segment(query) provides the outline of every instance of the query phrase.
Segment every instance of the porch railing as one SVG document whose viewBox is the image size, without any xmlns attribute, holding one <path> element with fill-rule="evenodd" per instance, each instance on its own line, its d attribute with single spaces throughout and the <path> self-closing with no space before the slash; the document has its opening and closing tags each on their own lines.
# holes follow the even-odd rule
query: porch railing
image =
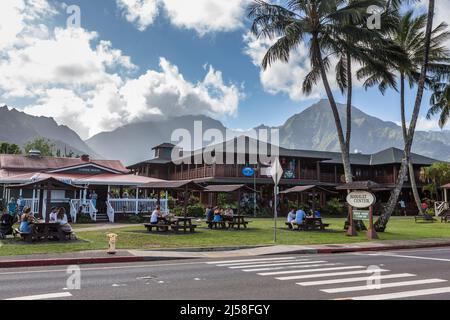
<svg viewBox="0 0 450 320">
<path fill-rule="evenodd" d="M 449 209 L 449 203 L 441 201 L 436 201 L 435 204 L 435 215 L 438 217 L 442 215 L 445 211 Z"/>
<path fill-rule="evenodd" d="M 110 223 L 114 223 L 115 219 L 115 212 L 109 201 L 106 202 L 107 210 L 107 215 L 110 222 Z"/>
<path fill-rule="evenodd" d="M 158 199 L 109 199 L 108 204 L 111 208 L 111 214 L 121 213 L 128 214 L 150 213 L 155 210 L 158 203 Z M 161 212 L 168 212 L 168 201 L 164 199 L 161 199 L 160 202 Z"/>
<path fill-rule="evenodd" d="M 76 199 L 72 199 L 71 201 L 70 199 L 71 210 L 71 214 L 72 218 L 76 221 L 78 212 L 81 206 L 81 212 L 90 216 L 91 220 L 96 221 L 97 217 L 96 218 L 98 211 L 95 207 L 92 200 L 85 200 L 87 201 Z"/>
<path fill-rule="evenodd" d="M 23 199 L 25 203 L 25 207 L 30 207 L 33 213 L 33 214 L 37 215 L 39 210 L 39 199 Z"/>
</svg>

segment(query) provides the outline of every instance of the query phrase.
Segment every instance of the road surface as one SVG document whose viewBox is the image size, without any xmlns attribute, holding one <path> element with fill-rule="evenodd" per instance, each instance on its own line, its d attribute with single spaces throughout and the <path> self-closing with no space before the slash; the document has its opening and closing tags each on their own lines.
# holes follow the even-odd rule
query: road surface
<svg viewBox="0 0 450 320">
<path fill-rule="evenodd" d="M 51 267 L 0 269 L 0 299 L 33 299 L 40 300 L 57 299 L 70 300 L 99 299 L 192 300 L 328 300 L 338 299 L 371 300 L 412 299 L 450 299 L 450 248 L 397 251 L 390 252 L 324 255 L 300 255 L 247 257 L 219 260 L 186 260 L 144 263 L 73 266 L 69 270 L 65 267 Z"/>
</svg>

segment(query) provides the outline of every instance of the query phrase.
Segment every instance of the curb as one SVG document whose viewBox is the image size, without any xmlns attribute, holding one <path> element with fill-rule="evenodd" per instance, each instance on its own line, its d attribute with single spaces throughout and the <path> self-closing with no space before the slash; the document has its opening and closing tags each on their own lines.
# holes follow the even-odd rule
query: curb
<svg viewBox="0 0 450 320">
<path fill-rule="evenodd" d="M 155 261 L 185 260 L 188 259 L 197 259 L 199 258 L 185 257 L 172 257 L 152 256 L 148 257 L 138 256 L 112 256 L 110 257 L 80 258 L 71 258 L 57 259 L 59 258 L 47 259 L 21 260 L 0 261 L 0 269 L 8 268 L 29 267 L 59 266 L 76 265 L 98 264 L 127 263 Z M 395 245 L 374 247 L 360 247 L 356 248 L 352 247 L 345 248 L 332 248 L 312 249 L 266 254 L 266 255 L 306 254 L 337 254 L 357 252 L 374 252 L 394 250 L 419 249 L 429 248 L 450 247 L 450 243 L 432 243 L 428 244 Z M 265 254 L 261 254 L 260 256 L 264 256 Z"/>
<path fill-rule="evenodd" d="M 51 259 L 18 260 L 0 261 L 0 269 L 10 268 L 27 267 L 61 266 L 74 265 L 101 264 L 124 263 L 144 262 L 148 261 L 175 260 L 181 260 L 187 258 L 161 257 L 141 257 L 137 256 L 129 257 L 117 256 L 119 257 L 110 257 L 88 258 Z"/>
</svg>

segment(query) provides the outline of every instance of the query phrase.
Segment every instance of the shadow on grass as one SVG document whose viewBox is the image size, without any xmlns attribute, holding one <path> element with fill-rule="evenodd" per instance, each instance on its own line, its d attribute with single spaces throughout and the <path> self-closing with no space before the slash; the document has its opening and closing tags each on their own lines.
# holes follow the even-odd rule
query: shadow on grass
<svg viewBox="0 0 450 320">
<path fill-rule="evenodd" d="M 90 242 L 82 239 L 63 241 L 52 240 L 44 241 L 36 241 L 29 243 L 26 242 L 20 239 L 14 239 L 10 238 L 12 239 L 7 239 L 0 242 L 0 244 L 5 246 L 9 245 L 18 246 L 34 246 L 54 244 L 56 245 L 65 244 L 71 245 L 74 244 L 89 244 Z"/>
</svg>

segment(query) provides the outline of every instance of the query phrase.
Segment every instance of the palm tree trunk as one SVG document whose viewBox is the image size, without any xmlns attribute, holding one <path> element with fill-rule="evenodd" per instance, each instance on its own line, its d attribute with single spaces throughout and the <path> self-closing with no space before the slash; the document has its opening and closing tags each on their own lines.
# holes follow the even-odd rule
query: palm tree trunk
<svg viewBox="0 0 450 320">
<path fill-rule="evenodd" d="M 346 153 L 350 154 L 351 137 L 352 125 L 352 95 L 353 91 L 352 84 L 353 86 L 352 77 L 352 67 L 351 54 L 347 53 L 346 61 L 347 65 L 347 112 L 346 117 L 347 121 L 346 136 Z"/>
<path fill-rule="evenodd" d="M 404 156 L 395 188 L 392 192 L 384 213 L 380 217 L 375 226 L 378 231 L 384 231 L 386 227 L 398 201 L 398 198 L 401 191 L 408 172 L 408 167 L 410 160 L 411 149 L 413 144 L 415 131 L 417 124 L 424 92 L 426 76 L 428 68 L 430 48 L 435 6 L 435 0 L 429 0 L 428 17 L 425 38 L 425 47 L 424 60 L 418 85 L 418 89 L 411 122 L 405 142 Z"/>
<path fill-rule="evenodd" d="M 401 117 L 402 125 L 403 139 L 406 146 L 407 137 L 408 133 L 407 132 L 406 118 L 405 103 L 405 76 L 403 72 L 401 72 L 400 79 L 400 99 Z M 423 214 L 421 204 L 421 200 L 418 191 L 415 177 L 413 164 L 409 160 L 408 164 L 408 168 L 410 180 L 412 191 L 417 208 L 420 214 Z"/>
<path fill-rule="evenodd" d="M 347 183 L 353 182 L 353 177 L 351 169 L 350 159 L 347 144 L 345 140 L 341 122 L 338 108 L 331 89 L 323 62 L 322 56 L 317 35 L 313 35 L 314 48 L 318 62 L 317 60 L 316 62 L 319 66 L 322 79 L 325 90 L 328 97 L 333 114 L 337 131 L 338 140 L 339 142 L 341 151 L 345 177 Z M 347 123 L 352 121 L 351 119 L 347 119 Z"/>
</svg>

